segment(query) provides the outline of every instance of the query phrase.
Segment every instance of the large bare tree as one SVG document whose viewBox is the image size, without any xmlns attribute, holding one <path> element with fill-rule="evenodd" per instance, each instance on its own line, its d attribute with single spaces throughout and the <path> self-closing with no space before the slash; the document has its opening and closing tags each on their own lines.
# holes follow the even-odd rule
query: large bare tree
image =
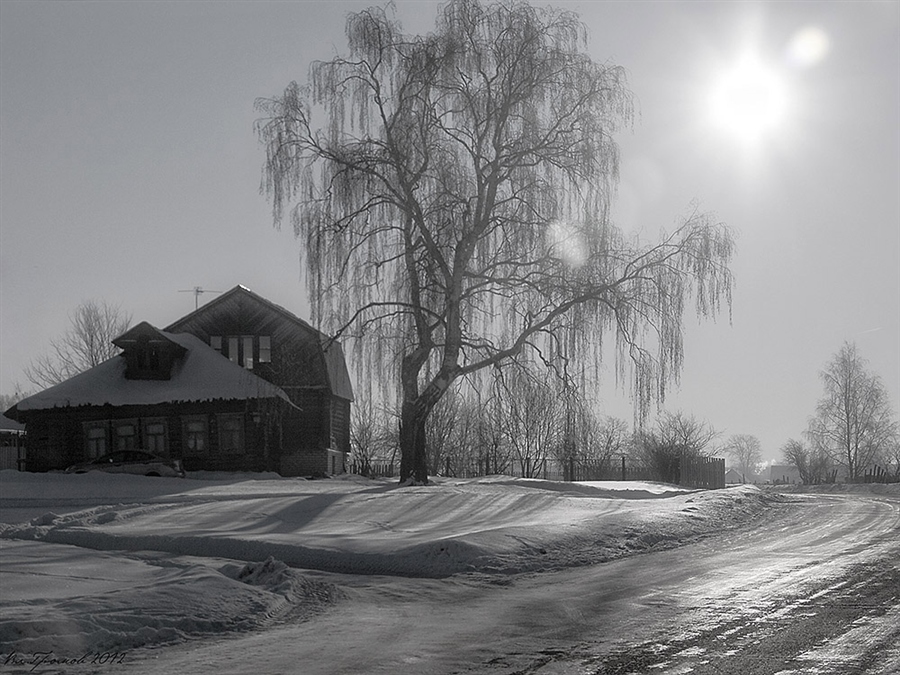
<svg viewBox="0 0 900 675">
<path fill-rule="evenodd" d="M 818 402 L 816 413 L 809 423 L 808 436 L 813 444 L 829 455 L 834 462 L 846 470 L 848 480 L 857 480 L 870 465 L 896 441 L 898 430 L 895 414 L 886 389 L 879 376 L 868 369 L 866 360 L 860 355 L 855 344 L 846 342 L 820 374 L 824 387 L 824 395 Z"/>
<path fill-rule="evenodd" d="M 762 461 L 762 450 L 760 442 L 757 437 L 747 434 L 736 434 L 729 437 L 723 449 L 732 460 L 741 474 L 743 482 L 752 481 L 757 474 L 759 465 Z"/>
<path fill-rule="evenodd" d="M 281 96 L 259 101 L 258 133 L 266 148 L 263 186 L 272 201 L 276 226 L 287 215 L 303 245 L 314 321 L 331 334 L 362 337 L 355 359 L 379 375 L 394 367 L 400 404 L 401 481 L 427 482 L 425 424 L 430 413 L 454 380 L 486 368 L 502 365 L 530 350 L 541 350 L 541 357 L 599 361 L 604 333 L 615 335 L 620 374 L 628 370 L 640 414 L 662 397 L 682 366 L 682 315 L 691 301 L 702 317 L 717 313 L 723 301 L 730 305 L 732 240 L 729 230 L 696 211 L 652 245 L 628 238 L 609 224 L 608 211 L 617 175 L 618 153 L 612 135 L 632 120 L 632 102 L 621 67 L 594 62 L 586 53 L 586 29 L 574 13 L 507 0 L 487 5 L 475 0 L 449 0 L 438 12 L 435 30 L 424 37 L 407 35 L 387 10 L 371 9 L 348 16 L 349 55 L 312 64 L 307 85 L 290 84 Z"/>
<path fill-rule="evenodd" d="M 52 340 L 50 351 L 34 359 L 24 372 L 28 380 L 38 387 L 53 386 L 118 354 L 120 350 L 111 341 L 121 335 L 130 327 L 131 315 L 124 312 L 119 306 L 102 301 L 89 300 L 80 304 L 70 316 L 70 327 L 60 336 Z"/>
</svg>

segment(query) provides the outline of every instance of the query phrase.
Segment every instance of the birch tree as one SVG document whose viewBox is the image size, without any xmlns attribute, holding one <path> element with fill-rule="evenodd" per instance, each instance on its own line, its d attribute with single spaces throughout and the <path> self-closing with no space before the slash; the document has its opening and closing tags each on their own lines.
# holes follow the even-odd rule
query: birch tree
<svg viewBox="0 0 900 675">
<path fill-rule="evenodd" d="M 507 0 L 486 5 L 476 0 L 450 0 L 439 9 L 434 31 L 425 36 L 406 35 L 389 9 L 371 9 L 348 16 L 348 54 L 312 64 L 306 84 L 291 83 L 282 94 L 258 101 L 258 132 L 266 151 L 262 187 L 271 200 L 276 227 L 289 220 L 302 244 L 314 323 L 339 338 L 359 338 L 353 358 L 395 391 L 400 401 L 401 481 L 427 482 L 426 419 L 453 382 L 485 368 L 500 367 L 530 350 L 596 364 L 606 335 L 614 337 L 618 371 L 633 392 L 639 414 L 644 415 L 678 375 L 682 365 L 683 314 L 692 304 L 702 318 L 714 315 L 731 300 L 732 238 L 728 229 L 696 209 L 653 244 L 626 237 L 608 222 L 619 158 L 613 135 L 632 121 L 632 100 L 622 67 L 593 61 L 586 52 L 586 29 L 574 13 Z"/>
<path fill-rule="evenodd" d="M 846 470 L 848 481 L 857 480 L 879 455 L 885 451 L 896 441 L 898 429 L 896 418 L 886 389 L 879 376 L 868 370 L 866 361 L 860 355 L 855 344 L 846 342 L 820 374 L 824 387 L 824 394 L 817 404 L 816 413 L 809 423 L 808 436 L 814 444 L 828 454 L 834 462 Z"/>
</svg>

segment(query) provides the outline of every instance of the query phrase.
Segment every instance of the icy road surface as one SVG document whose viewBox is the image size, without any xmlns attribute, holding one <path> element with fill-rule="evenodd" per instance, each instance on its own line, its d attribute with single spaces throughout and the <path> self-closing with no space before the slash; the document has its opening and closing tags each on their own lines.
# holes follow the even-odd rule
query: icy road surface
<svg viewBox="0 0 900 675">
<path fill-rule="evenodd" d="M 900 496 L 897 486 L 782 495 L 747 487 L 692 493 L 653 484 L 565 484 L 493 478 L 406 489 L 360 481 L 173 481 L 126 477 L 16 476 L 3 471 L 0 537 L 0 673 L 126 673 L 130 675 L 319 673 L 676 673 L 719 674 L 868 673 L 892 675 L 900 671 Z M 35 654 L 49 653 L 58 662 L 34 667 Z M 97 655 L 118 654 L 118 661 L 97 663 Z"/>
</svg>

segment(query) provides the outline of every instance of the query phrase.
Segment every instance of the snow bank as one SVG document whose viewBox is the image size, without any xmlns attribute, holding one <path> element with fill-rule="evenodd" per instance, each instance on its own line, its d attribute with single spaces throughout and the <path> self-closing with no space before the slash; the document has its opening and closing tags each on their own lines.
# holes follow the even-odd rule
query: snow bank
<svg viewBox="0 0 900 675">
<path fill-rule="evenodd" d="M 314 580 L 270 558 L 260 563 L 215 565 L 207 561 L 151 556 L 143 560 L 118 559 L 110 555 L 80 554 L 77 548 L 57 546 L 39 550 L 31 543 L 32 551 L 2 549 L 11 558 L 4 562 L 4 575 L 43 574 L 41 562 L 30 556 L 69 561 L 79 558 L 78 588 L 49 599 L 44 593 L 25 594 L 15 579 L 5 584 L 0 616 L 0 642 L 9 652 L 72 654 L 117 651 L 262 628 L 282 620 L 302 620 L 337 601 L 343 595 L 332 584 Z M 121 565 L 132 566 L 123 579 L 109 579 Z"/>
<path fill-rule="evenodd" d="M 809 485 L 800 484 L 772 486 L 773 489 L 783 493 L 835 494 L 867 494 L 900 496 L 900 483 L 871 483 L 867 484 L 845 483 L 833 483 L 831 484 Z"/>
<path fill-rule="evenodd" d="M 278 621 L 302 619 L 339 601 L 343 593 L 321 577 L 335 573 L 440 578 L 462 574 L 495 582 L 512 575 L 564 569 L 678 545 L 750 522 L 783 497 L 748 486 L 705 492 L 649 483 L 565 483 L 497 477 L 467 480 L 443 480 L 432 486 L 399 488 L 394 482 L 354 478 L 320 481 L 224 476 L 172 480 L 98 473 L 75 475 L 1 473 L 0 483 L 0 545 L 4 591 L 0 606 L 0 643 L 24 653 L 123 649 L 255 629 Z M 35 586 L 35 578 L 67 577 L 69 590 L 49 592 Z M 10 516 L 32 513 L 28 521 L 10 523 Z"/>
<path fill-rule="evenodd" d="M 3 475 L 4 504 L 22 505 L 21 487 L 43 494 L 46 510 L 27 522 L 0 525 L 0 537 L 12 539 L 42 541 L 98 550 L 157 551 L 175 555 L 259 561 L 272 556 L 293 567 L 352 574 L 380 574 L 437 578 L 467 572 L 515 574 L 596 563 L 639 551 L 670 546 L 747 521 L 761 512 L 772 498 L 751 485 L 704 493 L 651 483 L 568 483 L 500 477 L 465 480 L 445 480 L 434 486 L 398 488 L 394 482 L 360 480 L 316 481 L 234 479 L 230 481 L 167 480 L 104 474 L 23 476 L 20 482 L 13 476 Z M 81 498 L 90 508 L 62 514 L 59 507 L 72 508 Z M 41 490 L 35 490 L 35 481 L 45 483 Z M 109 502 L 93 507 L 98 498 Z"/>
</svg>

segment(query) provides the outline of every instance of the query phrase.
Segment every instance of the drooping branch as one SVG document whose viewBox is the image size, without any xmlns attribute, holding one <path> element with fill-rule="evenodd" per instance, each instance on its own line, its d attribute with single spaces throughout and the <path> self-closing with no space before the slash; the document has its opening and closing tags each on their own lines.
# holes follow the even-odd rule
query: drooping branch
<svg viewBox="0 0 900 675">
<path fill-rule="evenodd" d="M 718 313 L 722 300 L 730 306 L 732 240 L 727 230 L 694 213 L 679 230 L 653 246 L 630 243 L 608 222 L 609 204 L 617 176 L 618 152 L 612 136 L 631 120 L 632 105 L 621 68 L 594 62 L 585 52 L 586 30 L 573 13 L 508 1 L 449 0 L 439 11 L 435 31 L 424 37 L 406 35 L 385 10 L 373 9 L 350 16 L 347 25 L 349 55 L 312 64 L 308 86 L 290 85 L 282 95 L 258 102 L 266 117 L 256 126 L 267 151 L 262 188 L 270 195 L 277 224 L 288 209 L 296 234 L 303 240 L 314 319 L 326 332 L 359 335 L 357 365 L 379 371 L 398 369 L 403 402 L 425 417 L 456 378 L 516 359 L 525 351 L 539 352 L 548 363 L 599 359 L 604 332 L 615 333 L 619 361 L 635 364 L 634 389 L 642 406 L 665 395 L 666 382 L 678 377 L 682 356 L 682 317 L 691 296 L 701 317 Z"/>
</svg>

